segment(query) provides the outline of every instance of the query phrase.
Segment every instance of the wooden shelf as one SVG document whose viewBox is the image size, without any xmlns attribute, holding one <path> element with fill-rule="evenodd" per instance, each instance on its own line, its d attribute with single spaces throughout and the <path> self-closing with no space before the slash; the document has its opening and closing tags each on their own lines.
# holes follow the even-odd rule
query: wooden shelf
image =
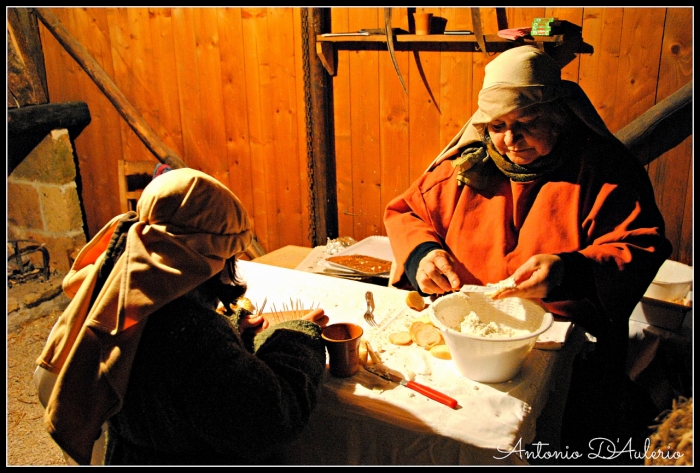
<svg viewBox="0 0 700 473">
<path fill-rule="evenodd" d="M 394 36 L 394 44 L 407 43 L 476 43 L 476 35 L 454 35 L 436 34 L 426 35 L 404 34 L 398 34 Z M 347 43 L 386 43 L 386 35 L 375 35 L 365 36 L 327 36 L 317 35 L 316 42 Z M 494 34 L 492 35 L 484 35 L 485 43 L 518 43 L 522 42 L 526 44 L 539 43 L 563 43 L 564 35 L 541 36 L 535 37 L 527 37 L 520 40 L 512 40 L 503 38 Z"/>
<path fill-rule="evenodd" d="M 384 45 L 388 42 L 384 34 L 374 34 L 367 36 L 323 36 L 319 34 L 316 38 L 316 45 L 317 53 L 328 73 L 334 76 L 336 72 L 336 50 L 376 49 L 379 45 Z M 440 50 L 442 46 L 453 47 L 467 46 L 478 51 L 476 35 L 456 35 L 434 34 L 429 35 L 397 34 L 394 38 L 395 50 Z M 505 39 L 495 34 L 490 35 L 484 35 L 485 45 L 496 44 L 502 47 L 507 44 L 520 45 L 531 44 L 543 49 L 545 45 L 559 46 L 564 43 L 565 38 L 563 34 L 548 36 L 526 37 L 515 40 Z"/>
</svg>

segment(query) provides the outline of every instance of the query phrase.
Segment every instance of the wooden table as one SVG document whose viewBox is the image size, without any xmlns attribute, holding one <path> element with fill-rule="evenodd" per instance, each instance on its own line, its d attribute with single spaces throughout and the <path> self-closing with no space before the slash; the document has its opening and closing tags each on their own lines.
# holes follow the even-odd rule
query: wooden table
<svg viewBox="0 0 700 473">
<path fill-rule="evenodd" d="M 253 260 L 255 262 L 290 269 L 295 269 L 312 250 L 311 248 L 293 245 L 288 245 L 268 253 Z"/>
<path fill-rule="evenodd" d="M 536 440 L 545 442 L 557 449 L 561 417 L 568 388 L 571 365 L 583 342 L 580 338 L 569 339 L 560 351 L 533 350 L 519 375 L 508 383 L 490 384 L 476 383 L 461 376 L 450 361 L 433 359 L 418 347 L 393 347 L 383 341 L 398 325 L 419 315 L 405 305 L 407 291 L 294 270 L 313 249 L 288 245 L 252 261 L 239 261 L 239 271 L 248 283 L 248 295 L 254 303 L 267 299 L 267 306 L 296 300 L 319 304 L 330 318 L 330 323 L 348 321 L 360 324 L 365 330 L 364 338 L 372 343 L 386 365 L 399 370 L 415 370 L 415 380 L 439 389 L 458 400 L 461 409 L 454 410 L 421 396 L 402 386 L 389 384 L 362 370 L 351 378 L 335 378 L 326 373 L 319 403 L 302 435 L 282 455 L 285 464 L 312 465 L 430 465 L 491 464 L 495 465 L 528 464 L 522 455 L 506 454 Z M 371 328 L 361 319 L 365 308 L 364 293 L 369 290 L 373 292 L 376 305 L 375 312 L 379 327 Z"/>
</svg>

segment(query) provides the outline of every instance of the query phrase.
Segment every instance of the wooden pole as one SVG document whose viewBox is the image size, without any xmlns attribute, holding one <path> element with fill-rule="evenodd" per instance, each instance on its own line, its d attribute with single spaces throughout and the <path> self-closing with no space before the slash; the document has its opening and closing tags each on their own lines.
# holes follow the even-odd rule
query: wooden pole
<svg viewBox="0 0 700 473">
<path fill-rule="evenodd" d="M 328 238 L 338 238 L 338 217 L 336 185 L 336 169 L 334 139 L 332 78 L 328 74 L 316 52 L 316 35 L 330 30 L 330 8 L 305 8 L 308 22 L 303 22 L 305 45 L 308 56 L 308 68 L 306 105 L 309 150 L 308 150 L 311 211 L 311 241 L 314 246 L 326 244 Z"/>
<path fill-rule="evenodd" d="M 34 8 L 33 11 L 46 27 L 66 50 L 80 65 L 115 107 L 127 123 L 159 161 L 169 165 L 174 169 L 187 167 L 184 161 L 171 149 L 161 141 L 157 135 L 102 68 L 89 54 L 84 48 L 63 26 L 58 18 L 47 8 Z"/>
<path fill-rule="evenodd" d="M 640 160 L 645 165 L 651 162 L 679 144 L 693 132 L 692 106 L 693 102 L 693 82 L 691 81 L 663 100 L 656 104 L 615 134 Z"/>
</svg>

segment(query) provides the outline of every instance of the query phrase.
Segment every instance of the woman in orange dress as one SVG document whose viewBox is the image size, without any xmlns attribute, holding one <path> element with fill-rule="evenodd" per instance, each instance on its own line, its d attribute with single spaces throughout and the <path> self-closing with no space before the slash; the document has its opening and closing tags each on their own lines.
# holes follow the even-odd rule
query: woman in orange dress
<svg viewBox="0 0 700 473">
<path fill-rule="evenodd" d="M 581 88 L 573 82 L 562 80 L 560 67 L 550 56 L 534 47 L 524 46 L 505 51 L 486 66 L 484 83 L 478 99 L 479 109 L 424 173 L 407 190 L 388 204 L 384 220 L 397 265 L 390 284 L 399 287 L 414 288 L 424 294 L 439 295 L 458 290 L 465 284 L 484 285 L 512 278 L 515 285 L 495 297 L 522 297 L 536 299 L 554 314 L 569 318 L 597 338 L 596 354 L 611 376 L 620 376 L 625 367 L 629 317 L 671 249 L 649 179 L 643 166 L 608 129 Z M 620 386 L 620 380 L 601 375 L 604 383 Z"/>
</svg>

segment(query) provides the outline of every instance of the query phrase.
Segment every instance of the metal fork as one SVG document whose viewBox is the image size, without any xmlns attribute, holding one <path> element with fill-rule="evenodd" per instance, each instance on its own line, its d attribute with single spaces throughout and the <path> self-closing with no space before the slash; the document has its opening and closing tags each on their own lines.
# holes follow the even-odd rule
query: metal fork
<svg viewBox="0 0 700 473">
<path fill-rule="evenodd" d="M 365 293 L 365 297 L 367 304 L 367 309 L 364 315 L 364 319 L 370 326 L 374 327 L 378 326 L 374 318 L 373 311 L 375 306 L 374 305 L 373 296 L 372 292 L 369 291 Z"/>
</svg>

